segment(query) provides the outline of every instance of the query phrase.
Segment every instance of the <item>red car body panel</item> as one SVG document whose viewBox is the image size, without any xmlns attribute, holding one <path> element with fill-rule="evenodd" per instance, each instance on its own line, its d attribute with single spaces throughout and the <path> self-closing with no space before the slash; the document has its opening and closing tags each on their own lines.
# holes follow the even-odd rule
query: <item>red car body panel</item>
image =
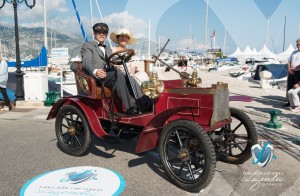
<svg viewBox="0 0 300 196">
<path fill-rule="evenodd" d="M 96 113 L 95 111 L 99 110 L 99 106 L 95 108 L 96 107 L 91 107 L 90 102 L 91 104 L 95 103 L 95 100 L 85 97 L 83 98 L 77 97 L 67 97 L 58 101 L 52 108 L 47 118 L 47 120 L 51 119 L 56 117 L 57 114 L 59 109 L 64 105 L 75 105 L 79 107 L 84 113 L 89 124 L 94 134 L 98 137 L 103 138 L 103 136 L 104 136 L 108 135 L 102 127 L 100 123 L 99 118 Z M 99 103 L 102 100 L 98 100 Z"/>
<path fill-rule="evenodd" d="M 140 153 L 157 147 L 161 131 L 162 131 L 165 125 L 172 121 L 180 119 L 184 119 L 193 121 L 197 123 L 207 132 L 217 129 L 231 123 L 230 114 L 228 118 L 223 119 L 213 122 L 214 110 L 215 89 L 209 88 L 187 88 L 181 86 L 181 80 L 168 80 L 163 82 L 165 87 L 163 91 L 155 101 L 155 105 L 152 112 L 142 114 L 133 116 L 120 115 L 114 117 L 114 121 L 120 124 L 124 124 L 144 127 L 138 140 L 135 152 Z M 64 105 L 69 105 L 69 104 L 78 106 L 84 113 L 92 131 L 95 135 L 101 138 L 108 135 L 101 125 L 100 120 L 110 121 L 109 109 L 104 99 L 94 99 L 84 96 L 75 96 L 73 97 L 65 97 L 57 102 L 52 108 L 47 118 L 47 119 L 51 119 L 55 118 L 60 108 Z M 114 112 L 120 112 L 122 109 L 122 105 L 119 99 L 115 99 L 114 102 Z M 236 101 L 248 101 L 252 100 L 252 97 L 242 96 L 235 96 L 230 99 Z"/>
</svg>

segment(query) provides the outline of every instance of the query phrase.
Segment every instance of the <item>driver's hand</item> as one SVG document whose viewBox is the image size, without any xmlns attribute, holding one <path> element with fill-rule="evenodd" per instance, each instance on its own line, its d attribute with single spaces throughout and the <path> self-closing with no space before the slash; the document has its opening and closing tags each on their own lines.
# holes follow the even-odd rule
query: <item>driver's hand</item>
<svg viewBox="0 0 300 196">
<path fill-rule="evenodd" d="M 98 69 L 96 73 L 96 75 L 97 77 L 102 79 L 106 77 L 106 71 L 103 69 Z"/>
</svg>

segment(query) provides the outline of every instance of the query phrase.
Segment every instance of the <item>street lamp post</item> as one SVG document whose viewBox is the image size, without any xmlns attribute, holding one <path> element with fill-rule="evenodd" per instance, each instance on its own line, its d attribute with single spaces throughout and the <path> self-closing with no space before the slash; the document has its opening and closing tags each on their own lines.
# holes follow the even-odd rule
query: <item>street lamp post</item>
<svg viewBox="0 0 300 196">
<path fill-rule="evenodd" d="M 36 1 L 34 0 L 32 0 L 32 5 L 29 5 L 27 1 L 28 0 L 2 0 L 2 4 L 0 7 L 0 9 L 3 8 L 6 2 L 13 5 L 14 11 L 15 30 L 15 34 L 16 52 L 16 69 L 17 67 L 16 74 L 16 96 L 17 100 L 24 100 L 24 96 L 23 79 L 23 74 L 21 70 L 20 50 L 19 47 L 19 37 L 18 22 L 17 9 L 17 5 L 24 2 L 25 1 L 26 6 L 30 8 L 31 10 L 35 5 Z"/>
</svg>

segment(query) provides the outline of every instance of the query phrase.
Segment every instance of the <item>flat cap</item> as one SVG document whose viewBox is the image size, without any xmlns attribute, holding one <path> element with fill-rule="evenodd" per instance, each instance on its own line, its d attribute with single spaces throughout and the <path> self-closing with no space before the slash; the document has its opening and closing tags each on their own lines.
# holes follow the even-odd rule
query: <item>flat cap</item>
<svg viewBox="0 0 300 196">
<path fill-rule="evenodd" d="M 104 31 L 108 32 L 109 30 L 108 25 L 104 23 L 97 23 L 92 27 L 93 29 L 93 31 Z"/>
</svg>

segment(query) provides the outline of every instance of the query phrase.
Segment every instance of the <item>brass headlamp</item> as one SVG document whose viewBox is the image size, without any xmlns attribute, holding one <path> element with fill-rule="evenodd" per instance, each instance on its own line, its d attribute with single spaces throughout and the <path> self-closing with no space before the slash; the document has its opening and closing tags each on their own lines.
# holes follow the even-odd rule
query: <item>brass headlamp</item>
<svg viewBox="0 0 300 196">
<path fill-rule="evenodd" d="M 150 80 L 142 83 L 141 87 L 142 91 L 145 95 L 150 97 L 151 98 L 157 98 L 162 91 L 163 93 L 164 88 L 164 84 L 163 81 L 159 80 L 158 79 L 158 75 L 156 71 L 152 71 L 150 75 Z"/>
<path fill-rule="evenodd" d="M 194 69 L 192 73 L 191 78 L 188 79 L 187 84 L 186 86 L 189 87 L 201 87 L 202 82 L 201 78 L 198 78 L 198 74 L 196 69 Z"/>
</svg>

